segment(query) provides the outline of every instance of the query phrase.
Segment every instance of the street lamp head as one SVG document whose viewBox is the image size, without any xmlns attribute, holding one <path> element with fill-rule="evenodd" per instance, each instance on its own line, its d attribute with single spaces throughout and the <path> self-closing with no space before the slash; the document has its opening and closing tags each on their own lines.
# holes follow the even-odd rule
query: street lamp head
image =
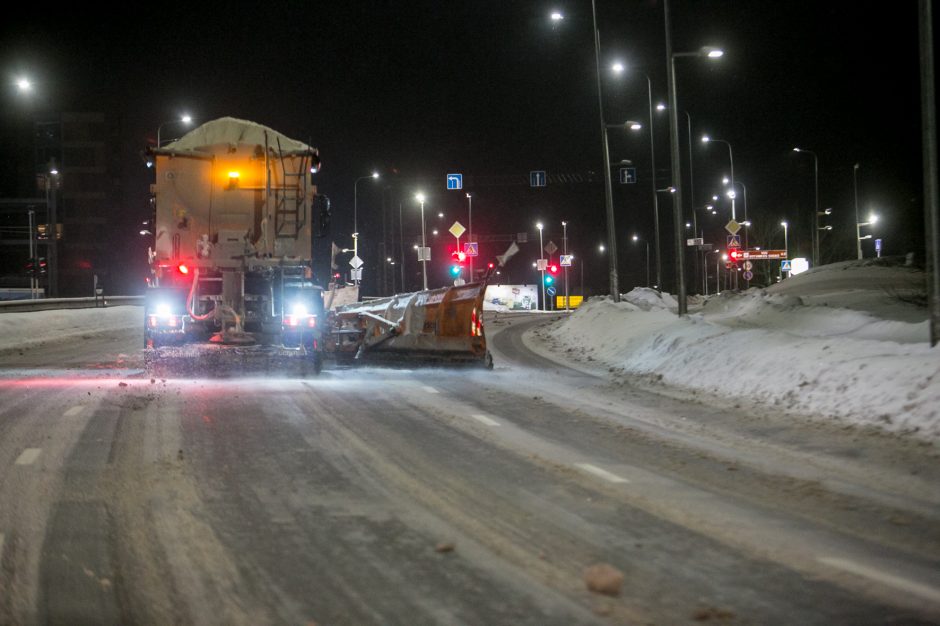
<svg viewBox="0 0 940 626">
<path fill-rule="evenodd" d="M 658 103 L 656 106 L 656 110 L 658 111 L 662 111 L 666 110 L 667 106 L 663 103 Z"/>
<path fill-rule="evenodd" d="M 563 227 L 566 227 L 567 225 L 567 221 L 562 221 L 561 223 Z"/>
<path fill-rule="evenodd" d="M 736 192 L 733 190 L 729 190 L 727 193 L 728 198 L 733 199 L 737 198 L 736 197 Z"/>
<path fill-rule="evenodd" d="M 418 202 L 423 204 L 425 201 L 425 195 L 420 192 L 415 195 L 415 198 Z"/>
<path fill-rule="evenodd" d="M 709 143 L 711 139 L 710 138 L 708 135 L 703 135 L 701 139 L 702 143 Z"/>
<path fill-rule="evenodd" d="M 612 63 L 611 69 L 614 73 L 619 75 L 625 71 L 625 67 L 623 63 L 619 62 Z"/>
<path fill-rule="evenodd" d="M 442 212 L 438 212 L 438 218 L 442 218 L 441 219 L 444 217 L 444 213 Z"/>
<path fill-rule="evenodd" d="M 713 195 L 712 200 L 716 202 L 719 200 L 719 196 L 717 195 Z"/>
<path fill-rule="evenodd" d="M 723 177 L 722 182 L 723 184 L 727 186 L 728 185 L 730 181 L 728 177 Z"/>
<path fill-rule="evenodd" d="M 686 222 L 685 227 L 687 228 L 691 228 L 691 224 L 690 222 Z"/>
<path fill-rule="evenodd" d="M 825 209 L 824 212 L 825 215 L 829 215 L 832 213 L 832 209 L 831 207 Z"/>
<path fill-rule="evenodd" d="M 706 204 L 705 209 L 709 211 L 714 211 L 714 209 L 713 205 L 707 205 Z"/>
<path fill-rule="evenodd" d="M 180 121 L 185 124 L 190 124 L 192 121 L 192 117 L 187 114 L 185 114 L 181 117 Z"/>
<path fill-rule="evenodd" d="M 373 172 L 371 176 L 372 176 L 373 179 L 378 179 L 380 175 L 379 174 L 378 172 Z"/>
<path fill-rule="evenodd" d="M 632 238 L 633 241 L 635 242 L 639 240 L 639 239 L 638 235 L 633 235 Z"/>
<path fill-rule="evenodd" d="M 786 221 L 782 221 L 781 224 L 784 228 L 787 228 L 788 224 L 788 222 Z"/>
<path fill-rule="evenodd" d="M 794 147 L 793 150 L 795 152 L 801 152 L 801 149 L 798 147 Z"/>
<path fill-rule="evenodd" d="M 23 77 L 16 80 L 16 85 L 20 92 L 28 92 L 32 90 L 32 83 L 27 78 Z"/>
<path fill-rule="evenodd" d="M 563 14 L 559 11 L 553 11 L 550 15 L 550 19 L 554 22 L 559 22 L 563 20 L 564 18 Z"/>
<path fill-rule="evenodd" d="M 605 247 L 603 244 L 599 244 L 598 249 L 600 252 L 604 252 L 605 251 Z"/>
<path fill-rule="evenodd" d="M 632 130 L 637 131 L 642 129 L 643 127 L 641 123 L 634 121 L 627 121 L 624 126 Z"/>
<path fill-rule="evenodd" d="M 871 214 L 869 217 L 869 223 L 874 224 L 878 221 L 879 217 L 875 214 Z"/>
<path fill-rule="evenodd" d="M 536 228 L 541 231 L 543 228 L 543 224 L 540 222 L 539 221 L 536 225 Z"/>
<path fill-rule="evenodd" d="M 724 53 L 722 49 L 715 47 L 709 46 L 705 46 L 700 49 L 700 54 L 705 57 L 714 59 L 722 57 Z"/>
</svg>

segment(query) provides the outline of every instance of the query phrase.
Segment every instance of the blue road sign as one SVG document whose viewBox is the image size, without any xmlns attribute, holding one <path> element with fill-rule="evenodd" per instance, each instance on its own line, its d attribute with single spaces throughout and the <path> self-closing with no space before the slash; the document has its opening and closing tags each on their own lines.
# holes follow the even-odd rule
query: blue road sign
<svg viewBox="0 0 940 626">
<path fill-rule="evenodd" d="M 753 279 L 753 272 L 748 270 L 743 273 L 743 276 L 746 281 L 749 281 Z"/>
<path fill-rule="evenodd" d="M 547 177 L 545 171 L 530 171 L 530 187 L 545 187 L 547 184 Z"/>
<path fill-rule="evenodd" d="M 452 174 L 448 174 L 446 179 L 447 183 L 447 190 L 459 190 L 463 188 L 462 181 L 462 174 L 456 173 Z"/>
<path fill-rule="evenodd" d="M 727 235 L 727 247 L 732 248 L 741 248 L 741 239 L 740 235 Z"/>
<path fill-rule="evenodd" d="M 620 168 L 620 184 L 632 184 L 636 183 L 636 167 L 626 167 L 624 168 Z"/>
<path fill-rule="evenodd" d="M 791 261 L 789 260 L 785 260 L 781 261 L 781 270 L 783 271 L 790 272 L 791 270 Z"/>
<path fill-rule="evenodd" d="M 876 252 L 880 252 L 882 249 L 882 239 L 879 238 L 874 240 L 875 248 Z"/>
<path fill-rule="evenodd" d="M 466 255 L 470 257 L 474 257 L 478 256 L 478 242 L 464 242 L 464 251 Z"/>
<path fill-rule="evenodd" d="M 556 294 L 556 289 L 554 286 L 550 286 L 546 288 L 546 292 L 550 297 L 554 297 Z"/>
</svg>

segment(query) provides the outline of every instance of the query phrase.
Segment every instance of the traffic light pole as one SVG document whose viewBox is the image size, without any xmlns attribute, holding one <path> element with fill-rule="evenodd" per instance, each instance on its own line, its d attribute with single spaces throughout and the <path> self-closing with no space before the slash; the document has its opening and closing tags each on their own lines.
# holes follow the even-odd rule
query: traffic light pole
<svg viewBox="0 0 940 626">
<path fill-rule="evenodd" d="M 566 312 L 570 312 L 570 310 L 568 280 L 568 267 L 567 264 L 564 268 L 565 272 L 565 308 Z M 568 256 L 567 241 L 567 222 L 562 220 L 563 232 L 563 243 L 564 253 L 566 257 Z"/>
</svg>

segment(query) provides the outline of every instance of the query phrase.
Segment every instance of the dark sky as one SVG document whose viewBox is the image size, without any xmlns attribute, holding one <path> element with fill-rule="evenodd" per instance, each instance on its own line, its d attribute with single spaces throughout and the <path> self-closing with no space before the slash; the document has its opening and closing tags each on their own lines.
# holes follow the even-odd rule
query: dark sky
<svg viewBox="0 0 940 626">
<path fill-rule="evenodd" d="M 437 209 L 466 224 L 464 194 L 445 190 L 445 173 L 463 172 L 474 195 L 474 231 L 493 234 L 531 232 L 540 218 L 548 224 L 546 234 L 560 245 L 560 220 L 568 219 L 571 249 L 585 258 L 588 284 L 606 285 L 606 262 L 595 250 L 604 237 L 602 166 L 589 1 L 525 2 L 272 2 L 246 9 L 235 5 L 153 4 L 146 9 L 49 11 L 44 7 L 0 27 L 0 64 L 9 85 L 15 75 L 28 72 L 37 83 L 37 94 L 27 106 L 6 89 L 4 124 L 17 123 L 23 111 L 102 110 L 122 120 L 125 147 L 143 148 L 160 123 L 188 111 L 200 122 L 228 115 L 259 122 L 319 148 L 325 166 L 318 185 L 333 201 L 335 238 L 351 231 L 353 181 L 377 168 L 403 189 L 422 188 L 428 195 L 429 228 L 438 224 Z M 727 51 L 719 61 L 677 60 L 679 108 L 692 116 L 695 206 L 704 205 L 728 170 L 725 146 L 699 144 L 703 131 L 733 144 L 736 179 L 746 184 L 755 239 L 782 247 L 781 218 L 791 221 L 791 246 L 808 255 L 813 205 L 813 159 L 791 153 L 795 145 L 818 152 L 820 207 L 834 207 L 833 230 L 823 241 L 823 259 L 846 258 L 854 247 L 853 163 L 859 163 L 859 203 L 863 214 L 874 208 L 884 219 L 879 228 L 888 255 L 922 250 L 919 98 L 916 2 L 898 2 L 871 9 L 861 3 L 806 1 L 674 1 L 671 5 L 675 51 L 690 51 L 710 43 Z M 605 115 L 610 122 L 647 118 L 645 71 L 652 80 L 654 102 L 666 99 L 666 67 L 662 1 L 597 2 L 604 69 L 616 58 L 628 64 L 628 72 L 616 79 L 605 71 Z M 632 159 L 640 175 L 636 186 L 615 186 L 616 223 L 624 288 L 645 280 L 645 267 L 629 236 L 652 237 L 648 134 L 626 136 L 618 131 L 611 135 L 611 160 Z M 359 215 L 365 242 L 381 239 L 380 188 L 365 180 L 359 184 Z M 146 215 L 147 172 L 135 165 L 125 171 L 126 211 Z M 661 113 L 655 123 L 658 186 L 669 185 L 668 124 Z M 555 174 L 580 174 L 594 182 L 555 184 L 539 191 L 527 188 L 524 176 L 536 168 Z M 538 249 L 529 245 L 509 269 L 514 281 L 533 280 L 528 269 Z M 716 217 L 701 215 L 707 240 L 718 241 L 729 212 L 725 209 Z M 664 259 L 673 258 L 671 204 L 662 203 Z M 405 239 L 420 231 L 415 202 L 403 203 Z M 553 29 L 548 13 L 559 8 L 567 18 Z M 482 250 L 485 257 L 502 252 L 496 244 Z M 683 127 L 683 155 L 689 151 Z"/>
</svg>

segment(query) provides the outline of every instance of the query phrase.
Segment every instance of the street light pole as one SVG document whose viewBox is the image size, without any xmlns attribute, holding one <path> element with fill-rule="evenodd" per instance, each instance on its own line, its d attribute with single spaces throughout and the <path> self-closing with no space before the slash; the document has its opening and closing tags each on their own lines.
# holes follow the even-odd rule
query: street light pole
<svg viewBox="0 0 940 626">
<path fill-rule="evenodd" d="M 565 275 L 565 308 L 566 312 L 570 312 L 570 310 L 568 280 L 568 273 L 569 265 L 564 265 Z M 563 244 L 564 254 L 568 256 L 567 239 L 567 221 L 562 221 L 563 231 Z"/>
<path fill-rule="evenodd" d="M 158 126 L 157 135 L 157 142 L 156 146 L 158 149 L 161 145 L 161 133 L 162 127 L 168 124 L 177 123 L 181 123 L 187 125 L 192 122 L 192 118 L 188 115 L 183 115 L 180 119 L 172 120 L 167 121 L 162 123 Z"/>
<path fill-rule="evenodd" d="M 378 171 L 371 174 L 357 178 L 354 183 L 354 223 L 352 236 L 353 242 L 354 255 L 358 257 L 358 241 L 359 235 L 357 217 L 358 212 L 357 209 L 358 201 L 357 188 L 359 181 L 367 179 L 379 179 Z M 356 282 L 358 285 L 358 278 Z"/>
<path fill-rule="evenodd" d="M 472 196 L 470 193 L 466 193 L 466 197 L 468 200 L 468 242 L 473 242 L 472 219 Z M 474 272 L 473 263 L 474 257 L 469 255 L 469 274 L 470 282 L 474 282 Z"/>
<path fill-rule="evenodd" d="M 818 267 L 819 261 L 819 207 L 818 184 L 818 155 L 813 151 L 807 150 L 796 147 L 792 151 L 799 153 L 804 153 L 812 155 L 814 160 L 814 177 L 815 203 L 812 240 L 813 249 L 813 265 Z"/>
<path fill-rule="evenodd" d="M 706 134 L 702 139 L 703 143 L 719 142 L 727 145 L 729 152 L 730 174 L 731 185 L 733 189 L 735 183 L 733 161 L 733 153 L 731 143 L 725 140 L 711 138 Z M 735 204 L 735 199 L 733 195 L 731 196 L 732 221 L 736 219 Z"/>
<path fill-rule="evenodd" d="M 857 174 L 860 165 L 856 163 L 853 168 L 853 181 L 854 193 L 855 215 L 855 222 L 858 226 L 859 221 L 858 210 L 858 197 Z M 856 234 L 857 248 L 857 259 L 861 261 L 862 257 L 861 240 L 859 237 L 860 233 L 857 226 Z"/>
<path fill-rule="evenodd" d="M 675 74 L 675 59 L 677 54 L 673 53 L 670 21 L 669 0 L 663 0 L 664 11 L 666 50 L 668 65 L 667 79 L 668 87 L 671 155 L 673 186 L 677 189 L 673 204 L 675 244 L 676 253 L 677 315 L 682 316 L 687 314 L 687 302 L 684 275 L 684 248 L 682 240 L 681 197 L 681 162 L 678 139 L 677 94 Z"/>
<path fill-rule="evenodd" d="M 592 13 L 594 32 L 596 75 L 600 125 L 602 136 L 604 167 L 607 237 L 609 251 L 608 260 L 609 282 L 610 296 L 614 302 L 620 302 L 617 260 L 616 237 L 614 223 L 614 214 L 612 194 L 611 167 L 610 163 L 608 133 L 604 117 L 600 57 L 600 40 L 596 14 L 596 0 L 592 0 Z"/>
<path fill-rule="evenodd" d="M 785 244 L 785 254 L 786 260 L 789 260 L 788 245 L 788 221 L 782 221 L 781 224 L 784 228 Z M 783 263 L 781 262 L 780 276 L 782 280 L 782 267 Z"/>
<path fill-rule="evenodd" d="M 420 255 L 422 266 L 423 289 L 427 291 L 428 289 L 426 262 L 427 262 L 426 255 L 427 251 L 426 240 L 426 231 L 424 211 L 424 207 L 425 197 L 422 193 L 418 193 L 415 197 L 420 204 L 421 213 L 422 235 L 422 247 Z"/>
<path fill-rule="evenodd" d="M 546 295 L 545 296 L 544 257 L 544 252 L 542 232 L 543 230 L 543 224 L 540 222 L 536 225 L 539 232 L 540 248 L 540 261 L 539 265 L 541 269 L 541 282 L 542 304 L 542 310 L 547 311 L 547 304 L 545 299 Z"/>
</svg>

